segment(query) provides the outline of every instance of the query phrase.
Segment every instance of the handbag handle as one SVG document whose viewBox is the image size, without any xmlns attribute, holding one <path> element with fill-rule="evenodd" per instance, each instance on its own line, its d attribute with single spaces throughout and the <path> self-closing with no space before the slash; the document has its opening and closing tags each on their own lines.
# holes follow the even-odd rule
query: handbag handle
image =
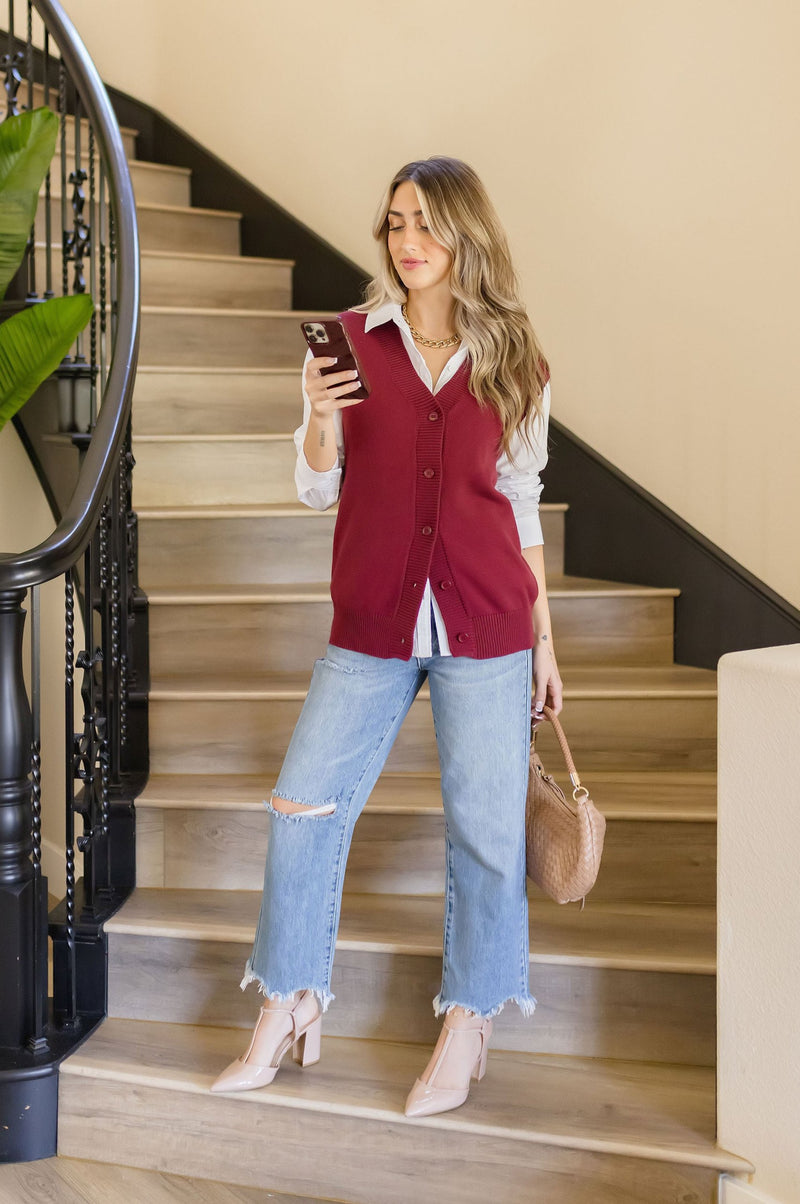
<svg viewBox="0 0 800 1204">
<path fill-rule="evenodd" d="M 569 777 L 573 787 L 573 798 L 577 800 L 578 792 L 583 792 L 583 797 L 589 797 L 589 790 L 582 785 L 563 729 L 557 717 L 550 707 L 544 705 L 542 714 L 552 725 L 566 763 Z M 532 719 L 540 717 L 532 708 L 531 713 Z M 532 737 L 535 743 L 535 729 L 533 729 Z"/>
</svg>

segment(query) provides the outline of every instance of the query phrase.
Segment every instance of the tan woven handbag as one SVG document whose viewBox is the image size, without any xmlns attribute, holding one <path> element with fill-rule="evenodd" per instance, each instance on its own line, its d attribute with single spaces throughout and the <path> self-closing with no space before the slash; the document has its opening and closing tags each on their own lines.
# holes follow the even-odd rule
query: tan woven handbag
<svg viewBox="0 0 800 1204">
<path fill-rule="evenodd" d="M 581 784 L 563 729 L 550 708 L 545 705 L 543 714 L 552 725 L 562 750 L 573 789 L 571 802 L 565 795 L 552 776 L 546 773 L 535 748 L 535 730 L 532 730 L 526 817 L 526 854 L 528 874 L 541 889 L 558 903 L 581 900 L 582 910 L 586 895 L 595 883 L 601 860 L 606 824 L 605 818 L 596 808 L 586 787 Z"/>
</svg>

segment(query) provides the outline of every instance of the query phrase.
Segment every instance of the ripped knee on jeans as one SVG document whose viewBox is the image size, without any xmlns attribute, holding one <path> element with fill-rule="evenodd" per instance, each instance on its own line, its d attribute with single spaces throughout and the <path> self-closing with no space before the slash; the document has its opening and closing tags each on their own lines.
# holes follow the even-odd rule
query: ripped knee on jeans
<svg viewBox="0 0 800 1204">
<path fill-rule="evenodd" d="M 327 803 L 317 806 L 312 804 L 300 803 L 294 800 L 288 800 L 274 794 L 270 801 L 271 807 L 280 814 L 295 815 L 302 813 L 304 817 L 322 816 L 332 814 L 336 808 L 336 803 Z"/>
</svg>

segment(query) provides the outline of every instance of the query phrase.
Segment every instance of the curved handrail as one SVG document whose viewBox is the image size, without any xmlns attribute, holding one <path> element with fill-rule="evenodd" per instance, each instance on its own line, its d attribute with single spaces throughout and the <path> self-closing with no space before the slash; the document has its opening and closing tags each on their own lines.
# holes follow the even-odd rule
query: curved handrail
<svg viewBox="0 0 800 1204">
<path fill-rule="evenodd" d="M 104 394 L 92 438 L 82 463 L 75 491 L 61 521 L 49 537 L 25 553 L 0 554 L 0 593 L 25 589 L 57 577 L 74 565 L 89 541 L 126 436 L 138 352 L 140 321 L 140 272 L 138 231 L 133 188 L 119 127 L 104 85 L 77 31 L 57 0 L 32 0 L 58 47 L 62 58 L 71 75 L 93 128 L 107 172 L 117 240 L 118 316 L 115 341 Z"/>
</svg>

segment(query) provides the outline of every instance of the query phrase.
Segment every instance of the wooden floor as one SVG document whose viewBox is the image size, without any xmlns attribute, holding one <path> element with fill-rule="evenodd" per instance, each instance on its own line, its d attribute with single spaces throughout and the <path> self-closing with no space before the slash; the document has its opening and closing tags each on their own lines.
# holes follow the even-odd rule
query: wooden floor
<svg viewBox="0 0 800 1204">
<path fill-rule="evenodd" d="M 35 1162 L 0 1165 L 0 1204 L 131 1204 L 135 1201 L 145 1204 L 294 1204 L 319 1204 L 319 1198 L 291 1195 L 258 1188 L 239 1187 L 206 1180 L 64 1157 L 56 1157 Z"/>
</svg>

